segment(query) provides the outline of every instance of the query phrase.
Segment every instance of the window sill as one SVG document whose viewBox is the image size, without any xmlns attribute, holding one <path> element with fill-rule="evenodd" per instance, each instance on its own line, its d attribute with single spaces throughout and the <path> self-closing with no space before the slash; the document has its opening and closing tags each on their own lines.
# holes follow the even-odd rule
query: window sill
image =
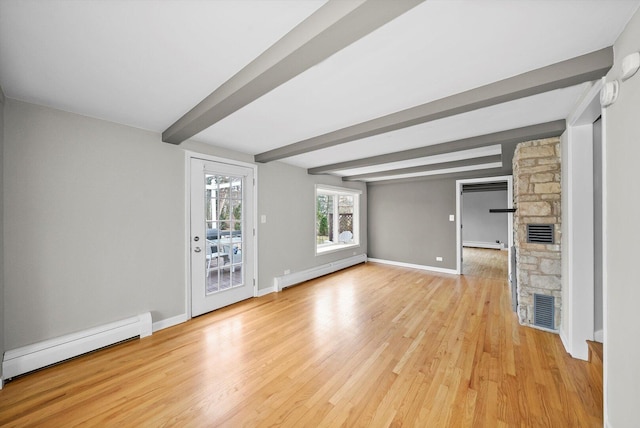
<svg viewBox="0 0 640 428">
<path fill-rule="evenodd" d="M 359 247 L 360 245 L 356 243 L 351 243 L 349 244 L 332 244 L 316 247 L 316 255 L 322 255 L 346 249 Z"/>
</svg>

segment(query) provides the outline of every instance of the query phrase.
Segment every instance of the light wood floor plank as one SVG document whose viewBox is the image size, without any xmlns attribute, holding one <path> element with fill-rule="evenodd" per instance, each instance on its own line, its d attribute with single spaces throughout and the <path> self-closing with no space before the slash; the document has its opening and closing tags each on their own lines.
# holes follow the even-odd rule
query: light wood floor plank
<svg viewBox="0 0 640 428">
<path fill-rule="evenodd" d="M 602 366 L 572 359 L 565 353 L 558 336 L 518 325 L 506 279 L 506 251 L 465 249 L 464 276 L 447 275 L 372 263 L 361 265 L 270 295 L 242 302 L 156 333 L 150 337 L 117 345 L 10 381 L 0 393 L 0 426 L 143 426 L 360 427 L 502 427 L 579 427 L 602 426 Z"/>
</svg>

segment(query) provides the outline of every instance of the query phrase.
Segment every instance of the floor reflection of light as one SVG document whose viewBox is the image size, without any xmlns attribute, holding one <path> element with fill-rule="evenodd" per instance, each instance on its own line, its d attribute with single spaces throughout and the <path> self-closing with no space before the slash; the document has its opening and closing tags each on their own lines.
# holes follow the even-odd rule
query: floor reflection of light
<svg viewBox="0 0 640 428">
<path fill-rule="evenodd" d="M 328 288 L 320 292 L 314 302 L 314 335 L 319 339 L 329 335 L 333 336 L 337 330 L 344 331 L 348 331 L 352 330 L 355 324 L 356 312 L 355 288 L 351 282 L 340 283 L 337 287 Z"/>
<path fill-rule="evenodd" d="M 355 315 L 355 291 L 352 283 L 343 284 L 339 289 L 338 296 L 338 302 L 340 323 L 343 328 L 352 328 L 355 323 L 354 319 Z"/>
<path fill-rule="evenodd" d="M 206 358 L 214 364 L 218 365 L 229 363 L 237 363 L 242 357 L 244 353 L 243 328 L 243 316 L 234 316 L 227 319 L 215 322 L 205 330 Z M 222 348 L 218 345 L 222 342 L 228 343 L 232 346 L 226 346 Z"/>
<path fill-rule="evenodd" d="M 190 355 L 183 360 L 186 365 L 181 369 L 195 374 L 189 379 L 189 390 L 199 391 L 197 396 L 193 398 L 193 402 L 187 417 L 210 421 L 206 426 L 215 426 L 221 417 L 233 407 L 239 399 L 242 383 L 246 381 L 246 373 L 238 368 L 246 367 L 248 356 L 247 335 L 243 316 L 239 315 L 217 320 L 214 316 L 209 324 L 203 328 L 199 339 L 204 345 L 198 355 Z M 224 342 L 224 346 L 219 345 Z"/>
</svg>

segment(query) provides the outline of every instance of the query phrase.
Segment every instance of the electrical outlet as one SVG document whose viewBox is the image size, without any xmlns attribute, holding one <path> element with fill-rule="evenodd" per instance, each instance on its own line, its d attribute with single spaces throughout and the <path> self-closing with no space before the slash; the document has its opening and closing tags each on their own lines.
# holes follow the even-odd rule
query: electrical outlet
<svg viewBox="0 0 640 428">
<path fill-rule="evenodd" d="M 290 270 L 289 269 L 285 269 L 287 270 L 284 270 L 284 275 L 286 275 L 290 274 Z"/>
<path fill-rule="evenodd" d="M 437 258 L 436 256 L 436 261 L 442 262 L 443 261 L 443 257 L 438 256 Z"/>
</svg>

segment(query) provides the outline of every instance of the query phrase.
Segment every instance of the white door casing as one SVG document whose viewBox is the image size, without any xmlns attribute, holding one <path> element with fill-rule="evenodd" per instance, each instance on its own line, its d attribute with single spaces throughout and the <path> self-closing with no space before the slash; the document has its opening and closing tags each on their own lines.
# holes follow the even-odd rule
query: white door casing
<svg viewBox="0 0 640 428">
<path fill-rule="evenodd" d="M 499 182 L 503 181 L 507 183 L 507 206 L 498 208 L 513 208 L 513 176 L 502 176 L 456 180 L 456 247 L 457 255 L 456 274 L 462 274 L 462 255 L 463 241 L 462 236 L 463 232 L 462 225 L 462 185 L 469 184 L 493 182 Z M 512 247 L 514 243 L 513 238 L 513 213 L 508 213 L 507 227 L 508 229 L 508 258 L 509 262 L 508 269 L 508 279 L 511 280 L 515 272 L 511 272 L 512 267 L 510 262 Z"/>
<path fill-rule="evenodd" d="M 195 156 L 189 158 L 189 173 L 188 230 L 189 274 L 190 316 L 196 316 L 229 305 L 256 295 L 255 286 L 255 186 L 255 170 L 253 166 L 203 159 Z"/>
</svg>

